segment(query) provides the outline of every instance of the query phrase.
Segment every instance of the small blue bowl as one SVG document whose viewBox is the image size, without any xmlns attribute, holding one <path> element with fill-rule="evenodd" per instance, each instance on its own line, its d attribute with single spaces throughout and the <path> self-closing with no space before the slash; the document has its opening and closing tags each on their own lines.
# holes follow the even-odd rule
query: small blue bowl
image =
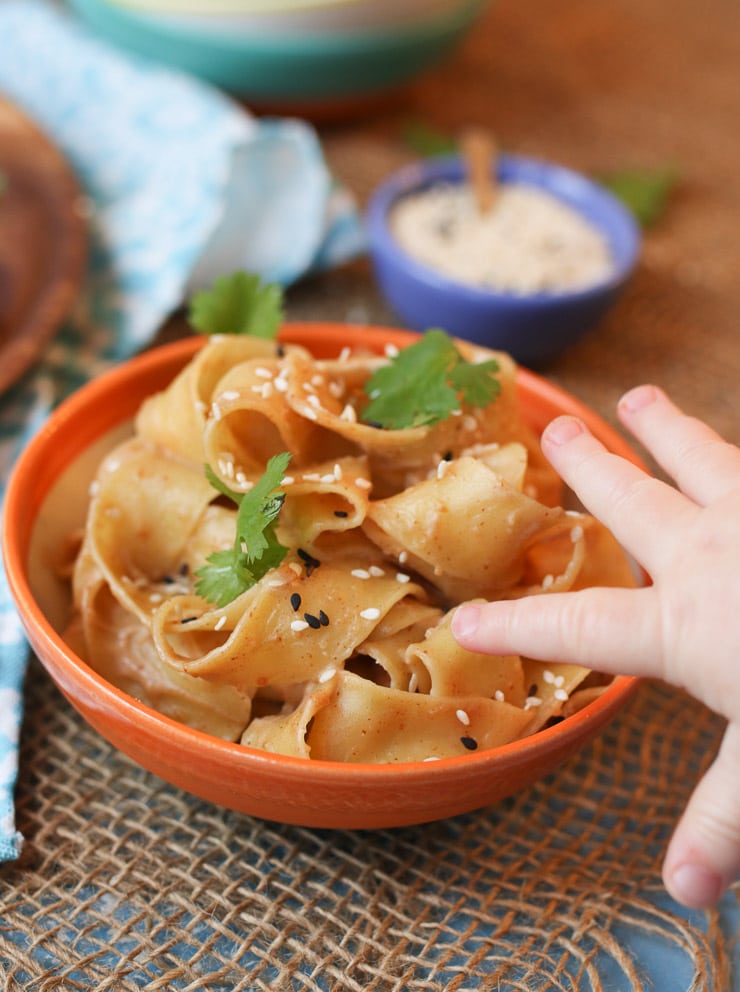
<svg viewBox="0 0 740 992">
<path fill-rule="evenodd" d="M 571 170 L 545 162 L 512 155 L 500 155 L 496 174 L 500 184 L 515 181 L 539 187 L 569 206 L 604 234 L 615 262 L 609 278 L 582 290 L 522 295 L 463 285 L 411 257 L 396 241 L 388 225 L 390 211 L 401 198 L 439 183 L 464 182 L 465 166 L 460 156 L 430 159 L 401 168 L 378 187 L 371 198 L 366 215 L 369 248 L 378 284 L 391 308 L 410 327 L 419 331 L 438 326 L 455 336 L 511 354 L 522 365 L 539 366 L 557 356 L 592 328 L 616 300 L 637 264 L 641 242 L 640 229 L 632 214 L 620 201 L 600 185 Z"/>
</svg>

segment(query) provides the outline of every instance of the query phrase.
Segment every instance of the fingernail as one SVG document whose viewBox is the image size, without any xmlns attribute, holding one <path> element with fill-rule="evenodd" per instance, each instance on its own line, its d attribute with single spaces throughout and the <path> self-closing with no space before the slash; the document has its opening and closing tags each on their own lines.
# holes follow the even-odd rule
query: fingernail
<svg viewBox="0 0 740 992">
<path fill-rule="evenodd" d="M 480 610 L 478 606 L 474 605 L 467 605 L 456 608 L 452 621 L 452 630 L 454 636 L 466 639 L 474 636 L 479 626 Z"/>
<path fill-rule="evenodd" d="M 618 404 L 619 408 L 631 413 L 637 412 L 654 402 L 658 395 L 658 391 L 654 385 L 641 385 L 631 390 L 622 397 Z"/>
<path fill-rule="evenodd" d="M 703 908 L 713 905 L 718 901 L 724 890 L 724 883 L 720 876 L 699 864 L 683 863 L 673 870 L 670 876 L 672 894 L 679 902 L 690 907 Z"/>
<path fill-rule="evenodd" d="M 572 417 L 562 416 L 553 421 L 546 429 L 543 436 L 548 442 L 558 445 L 563 445 L 569 442 L 579 435 L 583 433 L 585 428 L 582 422 L 576 418 Z"/>
</svg>

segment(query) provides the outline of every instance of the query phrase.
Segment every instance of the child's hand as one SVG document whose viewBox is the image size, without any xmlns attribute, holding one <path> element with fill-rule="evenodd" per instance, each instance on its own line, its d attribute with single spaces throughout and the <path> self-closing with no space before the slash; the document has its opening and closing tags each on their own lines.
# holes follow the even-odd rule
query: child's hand
<svg viewBox="0 0 740 992">
<path fill-rule="evenodd" d="M 697 787 L 669 845 L 663 871 L 666 887 L 678 901 L 697 908 L 712 905 L 740 872 L 740 449 L 727 443 L 704 424 L 681 413 L 660 389 L 646 384 L 627 393 L 619 403 L 619 417 L 678 485 L 678 490 L 645 474 L 632 464 L 606 450 L 575 417 L 560 417 L 546 429 L 541 444 L 547 457 L 591 513 L 603 521 L 650 576 L 654 585 L 635 590 L 595 588 L 571 593 L 534 596 L 520 600 L 457 608 L 452 631 L 462 646 L 482 653 L 516 653 L 544 660 L 577 662 L 600 671 L 657 677 L 683 687 L 729 721 L 719 754 Z"/>
</svg>

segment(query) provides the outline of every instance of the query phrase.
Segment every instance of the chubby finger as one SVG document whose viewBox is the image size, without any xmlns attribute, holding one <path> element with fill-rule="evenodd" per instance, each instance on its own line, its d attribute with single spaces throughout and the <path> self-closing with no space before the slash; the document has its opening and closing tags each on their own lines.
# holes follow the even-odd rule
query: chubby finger
<svg viewBox="0 0 740 992">
<path fill-rule="evenodd" d="M 671 486 L 653 478 L 631 462 L 606 450 L 603 444 L 594 437 L 580 419 L 570 416 L 562 416 L 555 419 L 543 432 L 541 443 L 543 451 L 555 469 L 581 500 L 585 507 L 608 527 L 623 546 L 651 573 L 658 567 L 661 560 L 671 554 L 671 542 L 666 540 L 666 534 L 681 535 L 698 508 L 693 503 Z"/>
<path fill-rule="evenodd" d="M 740 765 L 740 725 L 729 724 L 717 757 L 695 790 L 670 842 L 663 869 L 664 882 L 671 895 L 684 905 L 697 908 L 706 908 L 714 904 L 740 873 L 740 793 L 737 787 L 737 770 Z"/>
<path fill-rule="evenodd" d="M 682 412 L 658 386 L 642 385 L 624 394 L 618 405 L 618 413 L 622 422 L 651 453 L 665 471 L 688 497 L 704 506 L 740 487 L 740 449 L 726 442 L 706 424 Z"/>
<path fill-rule="evenodd" d="M 660 677 L 665 677 L 661 646 L 661 630 L 652 587 L 637 589 L 592 588 L 560 594 L 540 594 L 517 600 L 463 604 L 456 609 L 452 619 L 452 633 L 461 647 L 484 654 L 517 654 L 544 661 L 575 663 L 607 673 Z M 630 631 L 630 637 L 624 637 L 625 629 Z"/>
</svg>

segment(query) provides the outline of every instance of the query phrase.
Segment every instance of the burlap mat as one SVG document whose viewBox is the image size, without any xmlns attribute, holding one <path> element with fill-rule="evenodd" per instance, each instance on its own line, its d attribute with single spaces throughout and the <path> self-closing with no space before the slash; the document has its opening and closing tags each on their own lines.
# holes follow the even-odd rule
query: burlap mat
<svg viewBox="0 0 740 992">
<path fill-rule="evenodd" d="M 278 826 L 221 810 L 167 786 L 122 757 L 83 724 L 35 666 L 29 680 L 19 793 L 19 827 L 28 839 L 21 861 L 0 868 L 0 975 L 7 990 L 343 990 L 512 990 L 726 992 L 738 978 L 738 902 L 730 895 L 715 914 L 683 912 L 664 895 L 658 869 L 667 838 L 702 768 L 710 761 L 722 730 L 719 720 L 680 693 L 647 684 L 605 733 L 561 770 L 514 798 L 483 811 L 435 824 L 393 831 L 337 833 Z M 700 6 L 692 0 L 622 0 L 612 3 L 498 0 L 456 56 L 380 115 L 321 128 L 332 166 L 364 202 L 374 183 L 411 154 L 402 133 L 412 118 L 450 132 L 471 121 L 493 126 L 509 150 L 545 156 L 592 173 L 620 167 L 678 165 L 681 182 L 660 225 L 647 233 L 642 265 L 626 296 L 593 335 L 543 371 L 613 420 L 614 404 L 624 388 L 652 378 L 729 437 L 738 440 L 740 265 L 738 166 L 740 162 L 740 6 L 723 0 Z M 297 285 L 289 294 L 289 317 L 389 322 L 394 319 L 377 294 L 366 262 Z"/>
<path fill-rule="evenodd" d="M 19 825 L 28 839 L 21 861 L 0 873 L 0 973 L 8 990 L 281 990 L 576 990 L 645 992 L 653 988 L 723 991 L 729 987 L 730 946 L 720 914 L 682 913 L 663 896 L 658 871 L 663 845 L 697 775 L 718 742 L 719 721 L 680 694 L 647 684 L 602 737 L 559 771 L 515 798 L 479 812 L 429 825 L 378 832 L 332 832 L 275 825 L 220 809 L 164 784 L 112 749 L 79 719 L 36 666 L 31 673 L 22 754 L 25 771 L 19 793 Z"/>
</svg>

